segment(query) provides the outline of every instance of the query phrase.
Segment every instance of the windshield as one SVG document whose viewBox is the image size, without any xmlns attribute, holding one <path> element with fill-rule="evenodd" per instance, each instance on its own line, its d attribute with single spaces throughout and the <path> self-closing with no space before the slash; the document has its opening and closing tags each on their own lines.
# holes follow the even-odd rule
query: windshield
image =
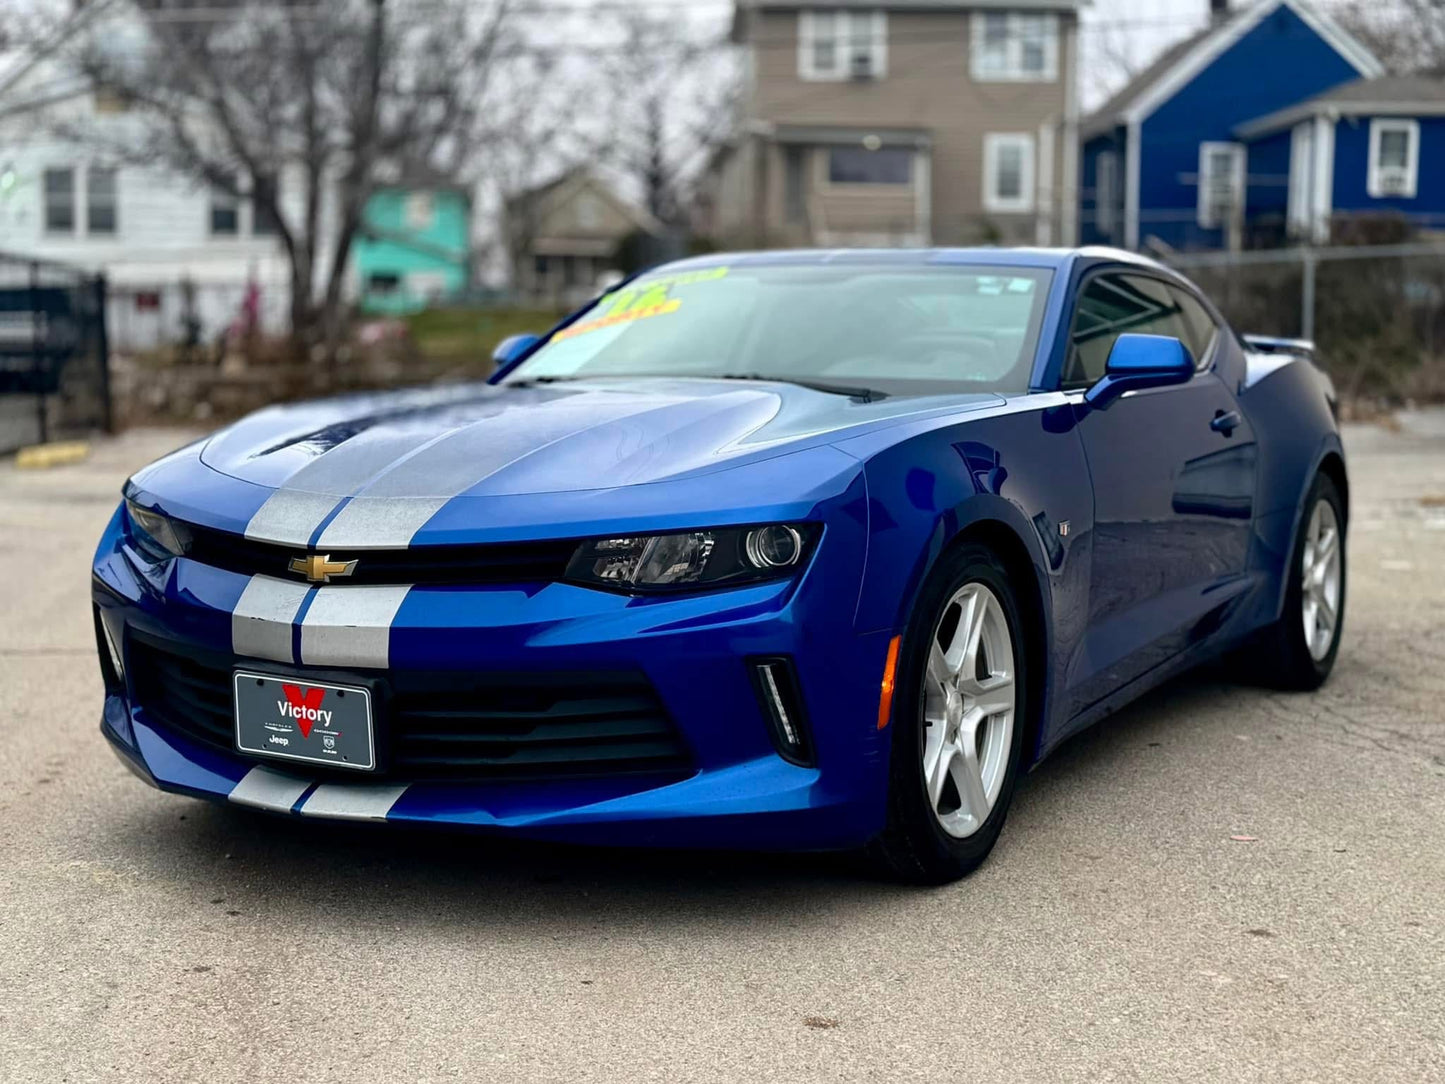
<svg viewBox="0 0 1445 1084">
<path fill-rule="evenodd" d="M 895 395 L 965 391 L 1022 392 L 1028 387 L 1051 272 L 1043 269 L 972 266 L 926 266 L 852 262 L 845 264 L 760 264 L 652 272 L 603 297 L 596 306 L 555 336 L 509 376 L 506 382 L 633 376 L 699 377 L 783 380 L 845 391 L 857 389 Z"/>
</svg>

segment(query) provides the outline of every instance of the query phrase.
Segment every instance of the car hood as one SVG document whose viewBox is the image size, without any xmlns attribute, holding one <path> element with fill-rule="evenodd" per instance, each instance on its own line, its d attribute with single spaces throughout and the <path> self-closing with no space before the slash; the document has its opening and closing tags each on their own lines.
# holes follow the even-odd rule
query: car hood
<svg viewBox="0 0 1445 1084">
<path fill-rule="evenodd" d="M 978 411 L 1004 402 L 997 395 L 974 395 L 865 401 L 788 384 L 695 379 L 616 379 L 522 387 L 467 385 L 354 396 L 266 409 L 135 475 L 131 491 L 148 495 L 182 518 L 283 544 L 372 548 L 530 536 L 636 523 L 689 522 L 714 514 L 722 522 L 743 522 L 764 511 L 799 515 L 858 473 L 858 460 L 828 445 L 848 436 L 922 415 Z M 194 475 L 197 456 L 212 481 Z M 721 473 L 716 482 L 692 480 Z"/>
<path fill-rule="evenodd" d="M 246 482 L 339 497 L 365 493 L 402 497 L 543 493 L 615 488 L 667 480 L 730 467 L 836 437 L 838 433 L 916 413 L 938 399 L 888 399 L 870 403 L 792 385 L 728 381 L 648 379 L 517 387 L 472 385 L 354 396 L 261 411 L 216 434 L 205 444 L 200 457 L 208 467 Z M 948 397 L 957 410 L 997 404 L 998 396 Z"/>
</svg>

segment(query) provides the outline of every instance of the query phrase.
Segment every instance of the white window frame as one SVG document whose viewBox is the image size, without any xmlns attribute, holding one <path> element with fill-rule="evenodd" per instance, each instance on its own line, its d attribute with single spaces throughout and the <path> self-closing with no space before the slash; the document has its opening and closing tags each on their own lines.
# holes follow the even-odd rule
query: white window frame
<svg viewBox="0 0 1445 1084">
<path fill-rule="evenodd" d="M 1035 206 L 1036 144 L 1035 134 L 1027 132 L 987 133 L 984 137 L 982 202 L 985 211 L 1003 214 L 1020 214 L 1031 213 Z M 998 192 L 998 170 L 1000 150 L 1011 146 L 1020 149 L 1020 194 L 1016 197 L 1005 197 Z"/>
<path fill-rule="evenodd" d="M 801 80 L 813 82 L 843 82 L 855 78 L 853 59 L 861 53 L 853 48 L 856 38 L 867 36 L 871 79 L 881 79 L 887 75 L 888 43 L 887 13 L 883 10 L 819 9 L 800 11 L 798 17 L 798 75 Z M 834 64 L 831 68 L 821 68 L 816 64 L 815 45 L 825 21 L 831 26 L 835 43 Z"/>
<path fill-rule="evenodd" d="M 1373 118 L 1370 125 L 1367 193 L 1373 199 L 1415 199 L 1418 191 L 1418 177 L 1420 134 L 1418 121 L 1405 118 Z M 1388 132 L 1403 132 L 1407 137 L 1407 162 L 1403 176 L 1403 184 L 1392 190 L 1386 187 L 1386 171 L 1380 160 L 1383 135 Z"/>
<path fill-rule="evenodd" d="M 1230 185 L 1232 192 L 1232 205 L 1239 216 L 1243 215 L 1245 192 L 1246 149 L 1242 143 L 1218 141 L 1209 141 L 1200 143 L 1197 179 L 1197 220 L 1199 227 L 1207 229 L 1228 229 L 1232 221 L 1220 219 L 1216 216 L 1208 198 L 1211 187 L 1208 165 L 1216 154 L 1227 152 L 1230 156 Z"/>
<path fill-rule="evenodd" d="M 1059 76 L 1059 19 L 1055 12 L 1017 12 L 977 11 L 972 14 L 970 30 L 970 71 L 974 82 L 1056 82 Z M 986 26 L 990 16 L 1006 19 L 1005 55 L 1001 65 L 993 64 L 986 50 Z M 1028 71 L 1023 67 L 1024 43 L 1030 24 L 1036 25 L 1042 35 L 1044 67 L 1038 71 Z"/>
<path fill-rule="evenodd" d="M 405 229 L 416 232 L 425 232 L 431 229 L 435 221 L 436 214 L 435 195 L 431 190 L 415 190 L 404 193 L 402 199 L 402 218 Z"/>
</svg>

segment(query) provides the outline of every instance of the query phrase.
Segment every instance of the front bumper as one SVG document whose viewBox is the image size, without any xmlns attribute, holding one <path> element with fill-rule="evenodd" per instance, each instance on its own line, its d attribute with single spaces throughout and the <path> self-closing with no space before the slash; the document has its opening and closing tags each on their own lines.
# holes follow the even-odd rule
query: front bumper
<svg viewBox="0 0 1445 1084">
<path fill-rule="evenodd" d="M 257 807 L 285 815 L 453 826 L 585 843 L 762 849 L 824 849 L 861 845 L 883 827 L 886 788 L 888 732 L 876 729 L 879 683 L 890 633 L 856 634 L 854 622 L 865 544 L 863 523 L 843 516 L 831 522 L 810 566 L 798 580 L 671 598 L 629 598 L 565 584 L 412 588 L 381 628 L 348 626 L 347 586 L 315 589 L 294 620 L 237 628 L 237 608 L 252 578 L 178 558 L 152 565 L 128 545 L 118 515 L 106 532 L 96 556 L 94 599 L 99 614 L 129 662 L 135 637 L 227 656 L 246 668 L 305 674 L 312 668 L 368 675 L 407 670 L 505 674 L 589 671 L 641 673 L 651 683 L 687 750 L 686 768 L 666 776 L 600 775 L 586 778 L 468 781 L 415 781 L 388 773 L 384 778 L 338 779 L 208 746 L 154 718 L 138 695 L 136 673 L 110 684 L 101 729 L 128 766 L 163 790 Z M 777 751 L 746 661 L 760 657 L 792 659 L 809 722 L 813 764 L 791 765 Z"/>
</svg>

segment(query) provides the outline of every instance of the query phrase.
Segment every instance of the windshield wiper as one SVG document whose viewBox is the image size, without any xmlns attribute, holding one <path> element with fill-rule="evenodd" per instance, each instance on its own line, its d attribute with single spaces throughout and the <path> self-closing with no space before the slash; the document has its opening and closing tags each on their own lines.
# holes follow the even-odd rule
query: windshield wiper
<svg viewBox="0 0 1445 1084">
<path fill-rule="evenodd" d="M 582 378 L 563 376 L 540 376 L 536 377 L 504 381 L 501 386 L 520 387 L 571 381 Z"/>
<path fill-rule="evenodd" d="M 888 397 L 886 393 L 876 389 L 835 384 L 785 376 L 756 373 L 744 374 L 730 374 L 720 374 L 716 379 L 790 383 L 789 384 L 827 393 L 840 395 L 869 402 L 877 401 Z"/>
</svg>

